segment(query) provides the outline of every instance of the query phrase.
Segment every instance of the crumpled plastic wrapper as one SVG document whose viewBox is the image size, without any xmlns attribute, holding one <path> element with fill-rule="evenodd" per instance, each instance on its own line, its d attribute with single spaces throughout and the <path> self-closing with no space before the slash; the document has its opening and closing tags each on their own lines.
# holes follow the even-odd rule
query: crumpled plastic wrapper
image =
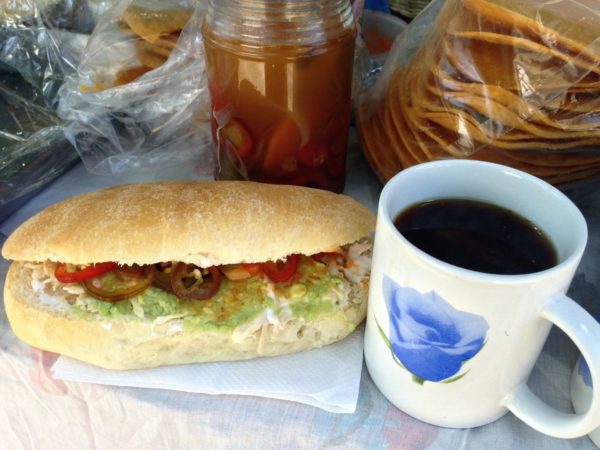
<svg viewBox="0 0 600 450">
<path fill-rule="evenodd" d="M 185 163 L 197 164 L 199 175 L 212 172 L 209 119 L 210 103 L 206 81 L 204 52 L 200 26 L 206 7 L 205 3 L 191 0 L 149 1 L 124 0 L 105 14 L 92 33 L 75 76 L 68 78 L 60 90 L 59 116 L 65 121 L 65 134 L 80 155 L 89 172 L 105 175 L 122 175 L 132 171 L 145 172 Z"/>
<path fill-rule="evenodd" d="M 78 155 L 64 137 L 61 121 L 56 114 L 57 92 L 67 76 L 74 72 L 88 36 L 79 32 L 81 27 L 88 28 L 93 24 L 95 14 L 89 13 L 84 15 L 77 13 L 84 2 L 68 1 L 45 1 L 23 0 L 3 3 L 0 7 L 0 220 L 4 219 L 33 195 L 66 170 L 78 160 Z"/>
<path fill-rule="evenodd" d="M 526 171 L 558 186 L 597 178 L 600 172 L 600 14 L 596 0 L 566 0 L 559 2 L 548 0 L 436 0 L 428 6 L 396 41 L 375 86 L 362 95 L 358 104 L 358 124 L 365 155 L 383 182 L 402 169 L 426 161 L 448 158 L 469 158 L 504 164 Z"/>
</svg>

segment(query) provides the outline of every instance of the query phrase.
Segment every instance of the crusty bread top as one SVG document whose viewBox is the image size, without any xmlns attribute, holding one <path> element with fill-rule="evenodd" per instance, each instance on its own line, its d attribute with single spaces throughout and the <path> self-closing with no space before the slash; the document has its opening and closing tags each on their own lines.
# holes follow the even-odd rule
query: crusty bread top
<svg viewBox="0 0 600 450">
<path fill-rule="evenodd" d="M 41 261 L 48 260 L 78 264 L 113 261 L 123 264 L 147 264 L 165 261 L 185 261 L 203 266 L 245 262 L 258 262 L 278 259 L 293 253 L 311 254 L 332 249 L 367 236 L 374 228 L 375 218 L 366 207 L 347 196 L 320 190 L 294 186 L 270 185 L 245 181 L 169 181 L 122 185 L 73 197 L 49 207 L 24 223 L 8 238 L 2 250 L 4 258 L 25 261 Z"/>
</svg>

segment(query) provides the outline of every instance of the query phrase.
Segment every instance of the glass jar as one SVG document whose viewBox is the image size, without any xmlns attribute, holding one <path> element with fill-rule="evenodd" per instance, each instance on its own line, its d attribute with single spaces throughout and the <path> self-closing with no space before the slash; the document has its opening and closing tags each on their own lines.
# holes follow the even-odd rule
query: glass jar
<svg viewBox="0 0 600 450">
<path fill-rule="evenodd" d="M 217 179 L 241 179 L 310 186 L 341 192 L 344 186 L 346 149 L 351 110 L 352 70 L 356 29 L 348 0 L 303 0 L 275 1 L 240 0 L 210 0 L 203 28 L 209 86 L 212 103 L 211 119 Z"/>
</svg>

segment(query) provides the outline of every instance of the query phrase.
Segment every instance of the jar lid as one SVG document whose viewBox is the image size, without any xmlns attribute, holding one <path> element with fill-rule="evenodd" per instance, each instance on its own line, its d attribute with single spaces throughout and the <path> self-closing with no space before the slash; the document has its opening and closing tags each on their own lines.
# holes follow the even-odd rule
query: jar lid
<svg viewBox="0 0 600 450">
<path fill-rule="evenodd" d="M 242 45 L 249 50 L 274 46 L 312 46 L 330 41 L 350 32 L 355 33 L 354 21 L 349 0 L 278 0 L 274 1 L 246 0 L 209 0 L 203 31 L 206 37 L 207 31 L 231 43 Z"/>
</svg>

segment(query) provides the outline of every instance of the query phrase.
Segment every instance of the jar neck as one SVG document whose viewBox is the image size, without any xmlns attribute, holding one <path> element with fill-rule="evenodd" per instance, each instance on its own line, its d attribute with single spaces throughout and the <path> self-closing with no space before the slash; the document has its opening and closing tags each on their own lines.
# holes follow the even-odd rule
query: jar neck
<svg viewBox="0 0 600 450">
<path fill-rule="evenodd" d="M 354 21 L 349 0 L 277 0 L 273 1 L 247 0 L 209 0 L 204 26 L 213 34 L 228 41 L 236 41 L 250 47 L 264 48 L 273 45 L 279 46 L 318 45 L 354 31 Z"/>
</svg>

